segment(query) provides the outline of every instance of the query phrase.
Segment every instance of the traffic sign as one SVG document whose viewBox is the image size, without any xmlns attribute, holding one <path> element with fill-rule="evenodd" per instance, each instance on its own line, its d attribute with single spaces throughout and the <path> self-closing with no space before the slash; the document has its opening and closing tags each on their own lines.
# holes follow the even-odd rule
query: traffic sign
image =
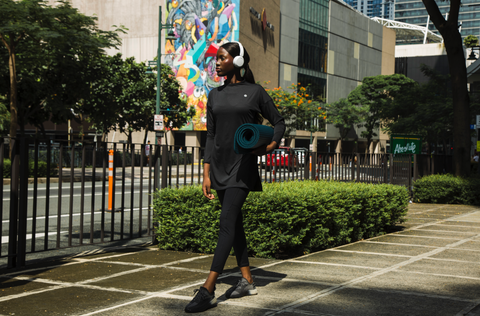
<svg viewBox="0 0 480 316">
<path fill-rule="evenodd" d="M 475 130 L 476 129 L 476 125 L 474 124 L 470 124 L 470 128 L 471 130 Z"/>
<path fill-rule="evenodd" d="M 163 115 L 154 115 L 154 130 L 157 131 L 162 131 L 164 130 L 164 126 Z"/>
</svg>

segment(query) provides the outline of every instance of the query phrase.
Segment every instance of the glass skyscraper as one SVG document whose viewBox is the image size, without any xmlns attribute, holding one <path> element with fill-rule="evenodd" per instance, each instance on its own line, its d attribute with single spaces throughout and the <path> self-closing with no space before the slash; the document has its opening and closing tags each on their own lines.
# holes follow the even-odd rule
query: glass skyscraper
<svg viewBox="0 0 480 316">
<path fill-rule="evenodd" d="M 327 65 L 328 45 L 328 22 L 329 0 L 300 0 L 299 25 L 299 40 L 298 63 L 298 81 L 303 86 L 310 85 L 309 89 L 309 93 L 316 98 L 319 97 L 326 98 Z"/>
<path fill-rule="evenodd" d="M 418 25 L 425 27 L 428 19 L 428 14 L 426 8 L 421 0 L 395 0 L 395 21 Z M 461 3 L 459 17 L 459 22 L 461 22 L 461 34 L 463 38 L 469 35 L 474 35 L 478 37 L 480 36 L 480 0 L 462 0 Z M 444 16 L 449 12 L 450 1 L 441 2 L 443 1 L 436 1 L 437 5 Z M 429 29 L 435 33 L 439 34 L 432 22 L 430 20 Z"/>
<path fill-rule="evenodd" d="M 357 10 L 369 17 L 378 17 L 386 19 L 393 20 L 394 18 L 394 0 L 344 0 L 344 2 L 348 4 Z"/>
</svg>

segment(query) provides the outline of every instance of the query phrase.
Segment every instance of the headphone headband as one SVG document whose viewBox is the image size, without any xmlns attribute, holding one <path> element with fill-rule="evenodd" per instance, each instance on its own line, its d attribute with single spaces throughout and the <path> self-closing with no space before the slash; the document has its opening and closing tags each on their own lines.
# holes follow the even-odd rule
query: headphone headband
<svg viewBox="0 0 480 316">
<path fill-rule="evenodd" d="M 234 42 L 238 44 L 240 51 L 239 56 L 244 57 L 244 50 L 243 46 L 240 42 L 236 41 L 238 42 Z"/>
<path fill-rule="evenodd" d="M 244 50 L 243 45 L 239 42 L 237 41 L 233 43 L 237 43 L 239 47 L 240 51 L 239 56 L 236 56 L 233 61 L 234 66 L 238 68 L 241 68 L 244 64 Z"/>
</svg>

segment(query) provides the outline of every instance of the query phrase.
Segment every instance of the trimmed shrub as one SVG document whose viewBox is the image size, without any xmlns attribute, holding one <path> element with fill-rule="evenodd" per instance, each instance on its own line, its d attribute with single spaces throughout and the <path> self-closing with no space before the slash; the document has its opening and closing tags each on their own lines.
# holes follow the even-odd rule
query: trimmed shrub
<svg viewBox="0 0 480 316">
<path fill-rule="evenodd" d="M 3 164 L 3 178 L 11 178 L 11 160 L 9 159 L 4 159 Z"/>
<path fill-rule="evenodd" d="M 386 233 L 389 228 L 399 222 L 403 222 L 407 211 L 409 196 L 408 192 L 404 187 L 391 185 L 380 185 L 319 181 L 292 181 L 263 185 L 264 192 L 251 192 L 244 205 L 244 225 L 250 255 L 258 257 L 289 257 L 322 249 L 333 247 Z M 178 250 L 213 253 L 217 242 L 221 207 L 217 197 L 210 201 L 203 197 L 201 186 L 188 186 L 178 189 L 163 189 L 155 193 L 154 202 L 154 220 L 158 225 L 156 232 L 160 248 Z"/>
<path fill-rule="evenodd" d="M 43 161 L 38 161 L 37 177 L 46 177 L 48 172 L 47 166 L 47 162 Z M 49 176 L 57 176 L 58 174 L 57 164 L 51 163 L 50 166 L 50 172 Z M 30 160 L 29 165 L 29 177 L 32 178 L 35 176 L 34 173 L 34 162 Z"/>
<path fill-rule="evenodd" d="M 414 202 L 425 203 L 452 204 L 480 205 L 480 177 L 461 178 L 448 174 L 443 175 L 432 175 L 423 177 L 414 182 Z"/>
<path fill-rule="evenodd" d="M 46 177 L 48 172 L 47 167 L 47 163 L 44 161 L 38 161 L 38 164 L 37 177 Z M 6 158 L 5 160 L 4 158 L 3 171 L 3 178 L 11 178 L 11 160 Z M 33 179 L 34 175 L 34 162 L 30 160 L 29 164 L 28 177 Z M 50 176 L 57 176 L 58 174 L 57 165 L 53 163 L 50 166 Z"/>
</svg>

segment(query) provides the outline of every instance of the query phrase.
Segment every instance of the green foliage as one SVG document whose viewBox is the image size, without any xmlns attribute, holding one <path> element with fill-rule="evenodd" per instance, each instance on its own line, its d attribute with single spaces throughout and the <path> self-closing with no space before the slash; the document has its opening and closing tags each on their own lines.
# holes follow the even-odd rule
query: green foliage
<svg viewBox="0 0 480 316">
<path fill-rule="evenodd" d="M 478 46 L 479 42 L 479 38 L 473 35 L 469 35 L 465 37 L 463 42 L 466 47 L 469 48 L 476 46 Z"/>
<path fill-rule="evenodd" d="M 4 135 L 8 134 L 9 129 L 10 125 L 10 112 L 8 109 L 8 103 L 6 97 L 0 95 L 0 135 Z"/>
<path fill-rule="evenodd" d="M 291 256 L 336 246 L 386 233 L 390 226 L 403 221 L 407 210 L 409 194 L 404 187 L 389 185 L 379 185 L 318 181 L 291 182 L 264 184 L 264 192 L 251 192 L 243 206 L 245 231 L 250 254 L 259 257 L 282 257 Z M 200 186 L 188 186 L 178 189 L 163 189 L 154 195 L 154 220 L 158 225 L 156 233 L 162 249 L 186 250 L 209 253 L 214 252 L 218 237 L 220 205 L 218 198 L 210 201 L 204 198 Z"/>
<path fill-rule="evenodd" d="M 89 65 L 92 80 L 90 84 L 91 88 L 89 96 L 82 100 L 78 109 L 79 113 L 87 117 L 87 121 L 100 132 L 106 133 L 117 128 L 128 136 L 129 143 L 131 143 L 131 134 L 135 131 L 139 131 L 143 129 L 153 131 L 153 116 L 156 110 L 156 75 L 146 73 L 147 68 L 145 64 L 135 62 L 133 57 L 123 60 L 120 53 L 113 56 L 100 56 Z M 187 109 L 187 102 L 180 98 L 181 88 L 169 66 L 162 64 L 161 83 L 161 99 L 160 108 L 165 111 L 169 109 L 173 111 L 167 115 L 165 125 L 174 128 L 178 128 L 184 125 L 195 113 L 194 107 Z"/>
<path fill-rule="evenodd" d="M 37 177 L 46 177 L 48 173 L 52 176 L 57 176 L 58 174 L 57 166 L 55 164 L 51 164 L 50 169 L 49 171 L 47 168 L 47 163 L 44 161 L 38 161 L 37 173 Z M 11 160 L 9 159 L 4 159 L 3 170 L 3 178 L 11 178 Z M 30 160 L 29 164 L 28 173 L 28 177 L 32 179 L 35 175 L 34 170 L 34 162 Z"/>
<path fill-rule="evenodd" d="M 399 134 L 404 133 L 420 135 L 427 144 L 433 143 L 440 139 L 447 140 L 452 137 L 453 125 L 453 111 L 452 94 L 450 82 L 450 76 L 441 75 L 427 66 L 422 65 L 421 69 L 426 76 L 430 78 L 428 83 L 411 85 L 408 91 L 397 95 L 389 107 L 384 110 L 383 114 L 385 130 L 390 134 Z"/>
<path fill-rule="evenodd" d="M 476 177 L 464 178 L 458 177 L 448 174 L 443 175 L 431 175 L 422 178 L 414 182 L 414 202 L 425 203 L 454 204 L 476 205 L 480 205 L 480 178 Z"/>
<path fill-rule="evenodd" d="M 195 107 L 188 107 L 187 99 L 182 96 L 181 86 L 177 80 L 173 71 L 167 64 L 161 64 L 161 91 L 160 108 L 161 112 L 164 116 L 164 127 L 171 129 L 176 129 L 182 127 L 196 114 Z M 153 132 L 153 116 L 150 116 L 150 127 Z"/>
<path fill-rule="evenodd" d="M 416 85 L 415 81 L 401 74 L 395 74 L 391 75 L 381 75 L 370 77 L 365 77 L 360 85 L 349 94 L 348 101 L 352 104 L 361 107 L 363 116 L 362 121 L 358 126 L 366 128 L 360 135 L 367 139 L 368 145 L 373 137 L 377 135 L 375 131 L 381 126 L 381 120 L 384 112 L 390 108 L 393 101 L 398 95 L 403 95 L 408 94 L 411 89 Z"/>
<path fill-rule="evenodd" d="M 42 129 L 44 121 L 49 120 L 56 123 L 62 123 L 74 117 L 71 110 L 75 104 L 88 93 L 89 88 L 86 67 L 90 61 L 103 53 L 106 48 L 116 47 L 120 42 L 117 32 L 124 32 L 123 28 L 118 28 L 114 31 L 102 31 L 97 28 L 97 19 L 83 15 L 67 1 L 56 1 L 56 6 L 48 6 L 45 1 L 35 0 L 1 0 L 0 5 L 0 40 L 3 47 L 0 51 L 2 62 L 0 66 L 0 81 L 8 84 L 0 84 L 0 95 L 8 95 L 13 108 L 11 119 L 11 135 L 15 136 L 18 125 L 22 131 L 27 123 Z M 2 64 L 9 59 L 15 60 L 15 67 Z M 8 73 L 12 67 L 12 76 Z"/>
<path fill-rule="evenodd" d="M 366 112 L 367 108 L 362 106 L 358 106 L 353 104 L 346 99 L 342 98 L 336 102 L 326 105 L 327 115 L 326 122 L 332 124 L 340 130 L 340 136 L 342 140 L 344 140 L 351 128 L 358 124 L 362 122 L 364 117 L 367 113 Z"/>
<path fill-rule="evenodd" d="M 298 85 L 292 84 L 289 91 L 280 87 L 272 89 L 265 89 L 273 101 L 282 116 L 284 117 L 286 126 L 285 137 L 288 137 L 293 131 L 300 130 L 304 130 L 313 132 L 321 130 L 324 130 L 325 126 L 324 122 L 325 118 L 325 109 L 322 103 L 318 100 L 314 100 L 307 92 L 308 87 L 301 87 Z"/>
<path fill-rule="evenodd" d="M 9 159 L 4 159 L 3 164 L 3 178 L 10 178 L 11 176 L 11 160 Z"/>
</svg>

